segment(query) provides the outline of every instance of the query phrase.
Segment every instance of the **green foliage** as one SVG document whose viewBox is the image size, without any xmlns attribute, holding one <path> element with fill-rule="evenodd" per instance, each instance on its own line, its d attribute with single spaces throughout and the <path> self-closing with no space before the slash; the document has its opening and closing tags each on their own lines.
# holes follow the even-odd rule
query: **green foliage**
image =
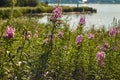
<svg viewBox="0 0 120 80">
<path fill-rule="evenodd" d="M 14 79 L 23 80 L 50 80 L 48 79 L 57 80 L 120 80 L 120 50 L 120 37 L 119 32 L 116 37 L 110 37 L 107 30 L 102 29 L 96 30 L 93 28 L 89 29 L 91 30 L 85 31 L 83 32 L 84 27 L 83 26 L 79 26 L 76 30 L 72 31 L 70 29 L 68 25 L 62 21 L 54 23 L 42 24 L 38 23 L 38 19 L 36 16 L 35 18 L 29 17 L 21 17 L 17 18 L 13 18 L 11 22 L 9 19 L 4 21 L 0 19 L 0 79 L 2 80 L 6 80 L 10 79 L 10 80 Z M 96 52 L 101 50 L 96 46 L 103 45 L 106 41 L 109 45 L 109 48 L 105 51 L 106 55 L 105 61 L 105 65 L 102 67 L 99 66 L 96 61 Z M 14 39 L 4 39 L 3 37 L 3 33 L 7 25 L 13 26 L 15 29 L 15 35 Z M 83 34 L 83 40 L 81 44 L 75 44 L 75 40 L 77 35 L 80 35 L 78 34 Z M 88 33 L 92 33 L 95 34 L 95 39 L 92 40 L 88 39 Z M 31 31 L 31 33 L 30 40 L 24 38 L 27 31 Z M 49 44 L 45 44 L 45 39 L 49 37 L 48 36 L 52 37 L 52 39 Z M 59 38 L 58 33 L 60 31 L 64 32 L 64 34 L 63 38 Z M 113 50 L 112 48 L 115 44 L 116 45 L 118 46 L 117 50 Z M 35 31 L 38 31 L 38 37 L 34 38 Z M 15 11 L 18 12 L 20 11 Z"/>
</svg>

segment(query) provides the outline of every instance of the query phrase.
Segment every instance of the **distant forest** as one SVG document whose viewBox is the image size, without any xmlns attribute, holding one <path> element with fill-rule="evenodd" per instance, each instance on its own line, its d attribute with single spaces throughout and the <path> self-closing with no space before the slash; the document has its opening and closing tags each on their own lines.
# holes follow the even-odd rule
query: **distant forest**
<svg viewBox="0 0 120 80">
<path fill-rule="evenodd" d="M 120 3 L 120 0 L 87 0 L 86 4 L 87 3 Z M 81 0 L 60 0 L 61 2 L 62 3 L 77 3 L 83 1 Z M 40 0 L 38 1 L 44 2 L 53 3 L 57 3 L 59 0 Z"/>
<path fill-rule="evenodd" d="M 41 1 L 37 0 L 0 0 L 0 7 L 7 7 L 11 6 L 14 1 L 15 5 L 16 6 L 34 6 L 39 5 L 37 4 Z"/>
</svg>

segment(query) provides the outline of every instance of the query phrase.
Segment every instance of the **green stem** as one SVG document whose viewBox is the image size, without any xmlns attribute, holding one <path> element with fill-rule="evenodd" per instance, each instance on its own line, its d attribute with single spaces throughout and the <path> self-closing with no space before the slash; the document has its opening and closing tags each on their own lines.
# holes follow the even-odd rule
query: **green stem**
<svg viewBox="0 0 120 80">
<path fill-rule="evenodd" d="M 20 53 L 19 61 L 20 59 L 21 61 L 22 56 L 25 43 L 25 41 L 22 42 L 22 48 L 21 46 L 22 49 Z"/>
<path fill-rule="evenodd" d="M 50 51 L 52 54 L 53 44 L 53 39 L 55 27 L 55 22 L 51 31 L 50 38 Z"/>
</svg>

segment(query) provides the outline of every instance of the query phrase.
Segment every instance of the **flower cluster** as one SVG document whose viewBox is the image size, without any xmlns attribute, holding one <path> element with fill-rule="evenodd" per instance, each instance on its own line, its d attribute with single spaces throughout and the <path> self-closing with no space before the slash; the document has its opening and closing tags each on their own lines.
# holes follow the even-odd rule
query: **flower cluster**
<svg viewBox="0 0 120 80">
<path fill-rule="evenodd" d="M 91 33 L 88 34 L 88 39 L 94 39 L 95 35 Z"/>
<path fill-rule="evenodd" d="M 30 40 L 31 35 L 31 31 L 27 31 L 26 36 L 25 34 L 25 39 Z"/>
<path fill-rule="evenodd" d="M 83 36 L 82 35 L 78 35 L 76 38 L 76 39 L 75 43 L 78 44 L 80 44 L 82 41 L 83 40 Z"/>
<path fill-rule="evenodd" d="M 62 7 L 58 6 L 56 6 L 55 8 L 54 6 L 50 19 L 51 21 L 55 21 L 61 18 L 62 16 Z"/>
<path fill-rule="evenodd" d="M 109 44 L 107 43 L 106 42 L 102 48 L 102 51 L 106 51 L 109 47 Z"/>
<path fill-rule="evenodd" d="M 38 38 L 38 31 L 36 29 L 34 36 L 32 37 L 37 38 Z"/>
<path fill-rule="evenodd" d="M 119 26 L 115 28 L 118 34 L 119 32 L 120 34 L 120 26 Z"/>
<path fill-rule="evenodd" d="M 60 31 L 59 33 L 58 31 L 58 36 L 59 38 L 63 38 L 64 36 L 64 32 Z"/>
<path fill-rule="evenodd" d="M 46 38 L 44 41 L 45 44 L 49 44 L 50 42 L 50 38 Z"/>
<path fill-rule="evenodd" d="M 111 29 L 109 32 L 109 36 L 114 36 L 115 37 L 117 33 L 117 30 L 115 29 Z"/>
<path fill-rule="evenodd" d="M 68 46 L 67 48 L 67 45 L 64 45 L 63 48 L 65 50 L 67 50 Z"/>
<path fill-rule="evenodd" d="M 3 37 L 6 38 L 14 38 L 15 30 L 16 29 L 8 26 L 7 27 L 4 33 L 3 32 Z"/>
<path fill-rule="evenodd" d="M 113 51 L 117 51 L 118 47 L 117 45 L 114 45 L 112 48 Z"/>
<path fill-rule="evenodd" d="M 80 17 L 79 25 L 80 24 L 81 25 L 85 25 L 86 21 L 85 22 L 85 17 L 81 16 L 83 17 Z"/>
<path fill-rule="evenodd" d="M 102 52 L 97 52 L 96 56 L 96 60 L 99 66 L 103 66 L 105 63 L 105 52 L 101 51 Z"/>
<path fill-rule="evenodd" d="M 54 39 L 55 37 L 55 36 L 49 33 L 45 39 L 42 41 L 46 44 L 49 44 L 51 40 L 51 36 L 53 36 Z"/>
</svg>

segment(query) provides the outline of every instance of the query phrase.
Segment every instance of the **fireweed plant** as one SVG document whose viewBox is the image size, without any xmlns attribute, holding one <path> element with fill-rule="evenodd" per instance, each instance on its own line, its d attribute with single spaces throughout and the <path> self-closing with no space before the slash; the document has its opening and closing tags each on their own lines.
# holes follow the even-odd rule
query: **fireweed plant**
<svg viewBox="0 0 120 80">
<path fill-rule="evenodd" d="M 119 25 L 113 26 L 115 27 L 108 29 L 110 30 L 100 29 L 96 29 L 92 28 L 86 31 L 84 29 L 86 22 L 85 16 L 81 16 L 77 27 L 74 31 L 70 29 L 68 24 L 63 21 L 65 20 L 61 20 L 62 16 L 62 7 L 58 6 L 57 6 L 55 7 L 54 7 L 49 19 L 49 22 L 46 24 L 42 24 L 38 23 L 38 19 L 36 16 L 35 18 L 29 17 L 21 17 L 17 18 L 9 19 L 5 21 L 4 20 L 0 20 L 0 80 L 120 80 L 120 27 Z"/>
</svg>

